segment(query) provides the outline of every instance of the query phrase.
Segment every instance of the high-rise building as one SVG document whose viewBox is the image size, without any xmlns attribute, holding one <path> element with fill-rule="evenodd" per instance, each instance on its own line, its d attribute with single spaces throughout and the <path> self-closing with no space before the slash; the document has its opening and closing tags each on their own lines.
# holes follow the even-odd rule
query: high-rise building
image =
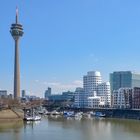
<svg viewBox="0 0 140 140">
<path fill-rule="evenodd" d="M 45 92 L 45 99 L 47 99 L 50 95 L 51 97 L 51 88 L 49 86 L 48 88 Z"/>
<path fill-rule="evenodd" d="M 114 90 L 118 90 L 120 88 L 127 88 L 125 87 L 129 88 L 140 87 L 140 74 L 129 71 L 118 71 L 111 73 L 110 76 L 111 92 L 113 93 Z"/>
<path fill-rule="evenodd" d="M 22 97 L 23 99 L 26 95 L 26 91 L 24 90 L 22 90 Z"/>
<path fill-rule="evenodd" d="M 14 22 L 11 26 L 10 32 L 15 42 L 15 56 L 14 71 L 14 99 L 18 99 L 20 96 L 20 69 L 19 54 L 19 40 L 21 36 L 22 38 L 23 33 L 23 29 L 21 24 L 18 23 L 18 9 L 16 9 L 16 15 L 15 24 Z"/>
<path fill-rule="evenodd" d="M 88 74 L 83 77 L 83 88 L 79 89 L 81 90 L 76 90 L 75 95 L 75 106 L 78 107 L 86 108 L 87 107 L 92 107 L 90 108 L 100 106 L 105 107 L 109 107 L 111 103 L 110 85 L 110 84 L 111 83 L 107 82 L 102 83 L 102 80 L 100 72 L 96 71 L 91 71 L 87 73 Z M 96 102 L 96 101 L 98 101 L 97 105 Z"/>
<path fill-rule="evenodd" d="M 102 83 L 101 75 L 100 72 L 96 71 L 90 71 L 86 74 L 88 75 L 83 76 L 83 81 L 84 95 L 85 96 L 84 99 L 84 106 L 88 106 L 88 97 L 90 97 L 94 95 L 93 93 L 98 90 L 97 89 L 98 84 Z"/>
<path fill-rule="evenodd" d="M 96 71 L 91 71 L 87 73 L 88 74 L 84 76 L 83 79 L 83 86 L 86 93 L 92 93 L 92 92 L 97 90 L 97 88 L 98 84 L 102 83 L 101 75 L 100 72 Z"/>
</svg>

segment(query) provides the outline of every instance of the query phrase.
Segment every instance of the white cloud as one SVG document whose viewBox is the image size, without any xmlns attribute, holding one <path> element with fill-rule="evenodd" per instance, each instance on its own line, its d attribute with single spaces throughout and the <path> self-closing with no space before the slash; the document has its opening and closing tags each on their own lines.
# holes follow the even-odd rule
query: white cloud
<svg viewBox="0 0 140 140">
<path fill-rule="evenodd" d="M 64 91 L 70 90 L 73 91 L 78 87 L 82 87 L 82 81 L 80 80 L 76 80 L 74 81 L 73 81 L 70 83 L 65 84 L 60 82 L 43 82 L 44 85 L 50 87 L 51 87 L 55 94 L 56 93 L 60 92 L 60 93 Z"/>
<path fill-rule="evenodd" d="M 78 86 L 82 86 L 83 82 L 84 81 L 79 80 L 75 80 L 74 82 L 73 80 L 73 84 L 74 84 Z"/>
</svg>

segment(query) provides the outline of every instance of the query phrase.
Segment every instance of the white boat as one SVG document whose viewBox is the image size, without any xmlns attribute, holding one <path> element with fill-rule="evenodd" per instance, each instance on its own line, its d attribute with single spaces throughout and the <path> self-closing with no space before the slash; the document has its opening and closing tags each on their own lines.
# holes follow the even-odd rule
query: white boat
<svg viewBox="0 0 140 140">
<path fill-rule="evenodd" d="M 95 116 L 97 114 L 95 112 L 91 111 L 90 114 L 91 116 Z"/>
<path fill-rule="evenodd" d="M 41 120 L 41 116 L 34 116 L 33 119 L 33 121 L 36 121 Z"/>
<path fill-rule="evenodd" d="M 88 113 L 83 113 L 83 117 L 86 118 L 91 118 L 91 113 L 90 112 Z"/>
<path fill-rule="evenodd" d="M 51 115 L 51 112 L 46 111 L 45 114 L 46 115 Z"/>
<path fill-rule="evenodd" d="M 79 112 L 75 114 L 75 119 L 81 119 L 83 114 L 82 112 Z"/>
<path fill-rule="evenodd" d="M 28 116 L 24 118 L 24 120 L 29 121 L 36 121 L 41 120 L 41 116 Z"/>
<path fill-rule="evenodd" d="M 57 110 L 55 110 L 51 112 L 51 115 L 60 115 L 62 113 L 55 111 Z"/>
</svg>

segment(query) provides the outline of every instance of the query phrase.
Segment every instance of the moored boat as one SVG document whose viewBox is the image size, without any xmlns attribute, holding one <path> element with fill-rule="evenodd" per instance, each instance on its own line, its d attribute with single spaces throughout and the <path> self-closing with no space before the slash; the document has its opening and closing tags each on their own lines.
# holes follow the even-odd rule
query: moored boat
<svg viewBox="0 0 140 140">
<path fill-rule="evenodd" d="M 26 116 L 24 119 L 24 120 L 29 121 L 36 121 L 41 120 L 41 116 Z"/>
<path fill-rule="evenodd" d="M 60 115 L 61 113 L 55 110 L 51 112 L 51 115 Z"/>
<path fill-rule="evenodd" d="M 95 117 L 106 117 L 106 115 L 101 112 L 95 112 Z"/>
</svg>

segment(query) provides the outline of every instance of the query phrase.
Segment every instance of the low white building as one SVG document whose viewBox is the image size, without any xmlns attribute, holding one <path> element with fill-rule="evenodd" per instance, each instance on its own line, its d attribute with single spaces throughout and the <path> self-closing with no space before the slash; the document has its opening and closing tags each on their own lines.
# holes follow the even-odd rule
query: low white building
<svg viewBox="0 0 140 140">
<path fill-rule="evenodd" d="M 88 108 L 99 108 L 100 106 L 101 101 L 101 97 L 95 95 L 91 97 L 88 97 Z"/>
<path fill-rule="evenodd" d="M 109 82 L 105 82 L 100 84 L 97 86 L 97 96 L 101 97 L 102 106 L 103 104 L 104 106 L 105 107 L 109 107 L 111 104 L 111 96 L 110 87 L 110 83 Z"/>
</svg>

